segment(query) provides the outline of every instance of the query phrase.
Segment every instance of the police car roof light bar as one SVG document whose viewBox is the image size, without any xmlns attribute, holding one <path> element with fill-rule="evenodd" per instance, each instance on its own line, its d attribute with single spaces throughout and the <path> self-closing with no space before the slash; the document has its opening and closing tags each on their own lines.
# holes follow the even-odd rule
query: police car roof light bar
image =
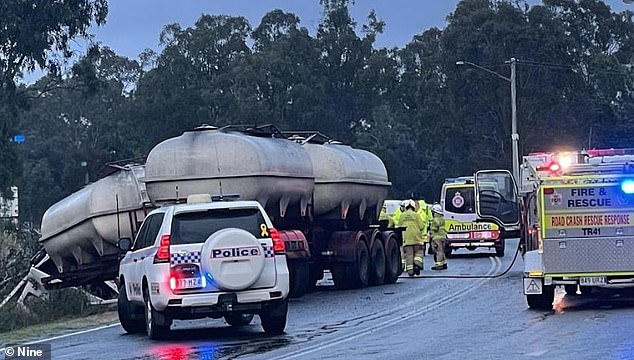
<svg viewBox="0 0 634 360">
<path fill-rule="evenodd" d="M 212 202 L 229 201 L 234 201 L 239 199 L 241 195 L 237 194 L 223 194 L 221 195 L 212 195 L 211 198 Z"/>
</svg>

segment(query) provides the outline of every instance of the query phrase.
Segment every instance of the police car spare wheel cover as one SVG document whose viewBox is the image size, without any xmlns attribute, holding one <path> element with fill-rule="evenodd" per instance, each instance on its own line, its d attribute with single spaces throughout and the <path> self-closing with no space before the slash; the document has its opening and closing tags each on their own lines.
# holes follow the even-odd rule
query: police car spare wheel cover
<svg viewBox="0 0 634 360">
<path fill-rule="evenodd" d="M 258 240 L 250 233 L 244 230 L 236 228 L 228 228 L 216 232 L 209 237 L 203 245 L 201 256 L 201 266 L 203 271 L 212 276 L 214 282 L 218 288 L 225 290 L 242 290 L 251 286 L 259 279 L 265 264 L 265 258 L 263 249 Z"/>
</svg>

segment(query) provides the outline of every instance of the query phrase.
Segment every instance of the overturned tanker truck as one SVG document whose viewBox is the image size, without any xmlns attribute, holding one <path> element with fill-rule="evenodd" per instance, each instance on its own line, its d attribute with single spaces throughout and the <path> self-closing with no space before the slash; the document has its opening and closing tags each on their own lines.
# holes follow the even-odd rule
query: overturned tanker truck
<svg viewBox="0 0 634 360">
<path fill-rule="evenodd" d="M 390 185 L 384 164 L 375 154 L 338 143 L 317 132 L 283 132 L 270 125 L 257 127 L 229 126 L 218 128 L 206 125 L 160 143 L 151 150 L 144 165 L 117 166 L 114 173 L 89 185 L 57 203 L 47 210 L 42 221 L 42 243 L 46 254 L 34 259 L 27 288 L 23 293 L 37 294 L 38 289 L 52 289 L 69 286 L 86 285 L 104 293 L 116 289 L 113 283 L 106 285 L 117 277 L 119 253 L 116 244 L 120 237 L 133 237 L 145 216 L 152 209 L 163 205 L 185 202 L 188 195 L 204 193 L 214 195 L 237 194 L 241 200 L 256 200 L 262 204 L 285 242 L 291 280 L 291 296 L 299 297 L 315 285 L 326 269 L 330 270 L 336 287 L 353 288 L 395 282 L 401 272 L 400 246 L 402 239 L 399 229 L 387 229 L 385 224 L 379 224 L 378 215 Z"/>
</svg>

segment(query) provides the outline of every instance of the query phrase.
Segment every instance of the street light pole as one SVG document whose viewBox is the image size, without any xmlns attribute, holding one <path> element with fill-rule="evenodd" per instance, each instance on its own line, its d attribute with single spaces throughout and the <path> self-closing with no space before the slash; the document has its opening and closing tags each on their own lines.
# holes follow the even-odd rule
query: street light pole
<svg viewBox="0 0 634 360">
<path fill-rule="evenodd" d="M 507 77 L 480 65 L 467 61 L 457 61 L 455 65 L 469 65 L 494 75 L 510 83 L 511 97 L 511 129 L 512 151 L 512 169 L 513 177 L 519 182 L 519 152 L 518 148 L 519 136 L 517 129 L 517 116 L 516 105 L 517 101 L 516 94 L 516 68 L 517 58 L 512 58 L 505 63 L 510 63 L 511 67 L 511 76 Z"/>
<path fill-rule="evenodd" d="M 516 58 L 510 58 L 511 70 L 511 75 L 510 79 L 511 89 L 512 122 L 511 137 L 512 141 L 513 171 L 513 175 L 516 182 L 520 182 L 519 175 L 519 158 L 518 149 L 519 135 L 517 131 L 517 116 L 516 101 L 517 103 L 516 94 Z"/>
</svg>

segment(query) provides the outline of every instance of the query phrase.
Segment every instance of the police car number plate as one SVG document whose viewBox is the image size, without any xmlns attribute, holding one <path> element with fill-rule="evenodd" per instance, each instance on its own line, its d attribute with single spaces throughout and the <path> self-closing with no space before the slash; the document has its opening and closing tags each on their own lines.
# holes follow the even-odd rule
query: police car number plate
<svg viewBox="0 0 634 360">
<path fill-rule="evenodd" d="M 605 285 L 606 283 L 606 277 L 579 277 L 579 282 L 581 286 L 588 286 Z"/>
<path fill-rule="evenodd" d="M 177 282 L 177 287 L 180 289 L 198 288 L 202 287 L 202 285 L 201 278 L 186 278 L 184 279 L 179 279 Z"/>
</svg>

